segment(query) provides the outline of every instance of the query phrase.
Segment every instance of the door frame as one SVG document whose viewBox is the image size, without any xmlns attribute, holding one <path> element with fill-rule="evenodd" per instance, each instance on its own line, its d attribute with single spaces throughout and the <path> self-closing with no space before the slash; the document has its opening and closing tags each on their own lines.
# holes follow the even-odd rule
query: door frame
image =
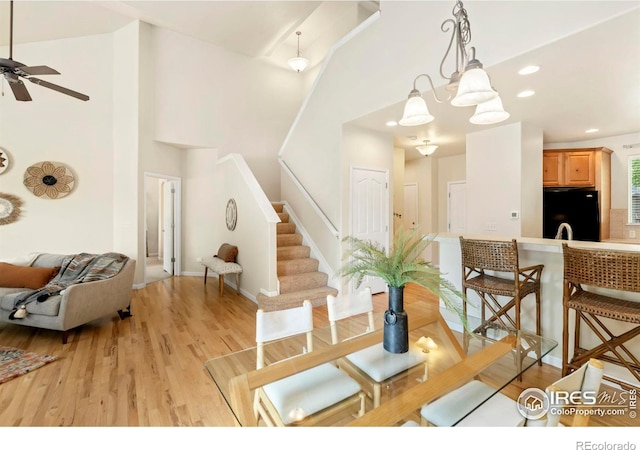
<svg viewBox="0 0 640 450">
<path fill-rule="evenodd" d="M 181 194 L 181 178 L 165 174 L 145 171 L 143 175 L 144 191 L 144 205 L 143 210 L 144 218 L 142 226 L 144 235 L 146 240 L 147 212 L 147 203 L 146 194 L 148 177 L 167 180 L 175 183 L 174 208 L 174 256 L 175 260 L 174 265 L 174 272 L 173 276 L 180 276 L 182 272 L 182 252 L 181 211 L 182 207 Z M 146 258 L 145 256 L 143 265 L 144 281 L 145 285 L 147 284 L 146 275 Z M 146 255 L 146 250 L 142 255 Z M 146 246 L 146 241 L 144 245 Z"/>
</svg>

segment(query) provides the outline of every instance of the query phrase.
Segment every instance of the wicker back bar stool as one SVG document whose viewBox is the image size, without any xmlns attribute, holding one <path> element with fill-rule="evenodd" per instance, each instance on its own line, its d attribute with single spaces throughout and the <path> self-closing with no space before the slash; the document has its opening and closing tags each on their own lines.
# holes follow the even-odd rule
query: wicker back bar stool
<svg viewBox="0 0 640 450">
<path fill-rule="evenodd" d="M 563 242 L 564 279 L 563 302 L 563 376 L 578 368 L 592 357 L 624 367 L 640 382 L 640 362 L 627 345 L 629 341 L 640 334 L 640 302 L 615 297 L 615 291 L 640 293 L 640 253 L 615 250 L 584 249 L 571 247 Z M 581 330 L 584 323 L 602 343 L 589 349 L 580 341 L 585 337 Z M 605 321 L 612 320 L 633 324 L 631 328 L 617 335 Z M 569 349 L 570 323 L 570 310 L 574 311 L 573 347 L 570 355 Z M 632 389 L 630 384 L 618 379 L 605 376 L 602 378 Z M 588 287 L 606 288 L 606 294 L 591 292 Z"/>
<path fill-rule="evenodd" d="M 481 312 L 482 323 L 495 322 L 507 328 L 521 330 L 521 305 L 522 299 L 531 294 L 535 294 L 536 308 L 535 334 L 541 335 L 540 320 L 540 279 L 544 264 L 519 268 L 519 259 L 516 239 L 508 241 L 476 240 L 460 237 L 460 241 L 462 261 L 462 288 L 465 295 L 468 289 L 475 291 L 482 299 Z M 509 298 L 503 305 L 497 299 L 502 296 Z M 489 310 L 492 315 L 487 319 L 485 309 Z M 516 310 L 513 315 L 508 314 L 512 309 Z M 465 316 L 467 306 L 465 301 L 464 306 Z"/>
<path fill-rule="evenodd" d="M 541 335 L 540 317 L 541 291 L 540 279 L 544 264 L 520 267 L 517 243 L 516 239 L 505 241 L 466 239 L 460 236 L 462 271 L 462 290 L 465 297 L 469 289 L 475 291 L 481 299 L 481 325 L 473 331 L 487 337 L 491 329 L 497 327 L 521 331 L 521 311 L 522 300 L 532 293 L 535 298 L 535 335 Z M 538 342 L 528 342 L 530 347 L 521 349 L 519 360 L 523 359 L 531 348 L 538 348 Z M 467 317 L 467 302 L 463 302 L 463 311 Z M 468 343 L 468 337 L 464 340 L 466 349 Z M 543 363 L 538 357 L 538 366 Z M 501 302 L 499 297 L 506 298 Z M 491 315 L 487 317 L 487 310 Z"/>
</svg>

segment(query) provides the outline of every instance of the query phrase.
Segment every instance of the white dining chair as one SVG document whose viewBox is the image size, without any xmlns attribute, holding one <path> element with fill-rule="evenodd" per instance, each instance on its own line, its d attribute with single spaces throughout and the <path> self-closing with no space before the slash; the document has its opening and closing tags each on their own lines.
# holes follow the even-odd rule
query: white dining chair
<svg viewBox="0 0 640 450">
<path fill-rule="evenodd" d="M 551 394 L 552 391 L 564 391 L 570 393 L 581 392 L 584 396 L 585 392 L 595 393 L 599 391 L 603 374 L 603 364 L 601 360 L 591 359 L 577 370 L 549 385 L 545 390 L 549 403 L 546 414 L 538 419 L 528 419 L 518 410 L 518 402 L 498 392 L 481 405 L 477 406 L 495 390 L 484 382 L 477 380 L 472 381 L 421 408 L 422 425 L 443 426 L 483 427 L 544 426 L 548 427 L 561 426 L 562 406 L 573 406 L 562 404 L 562 398 Z M 585 426 L 588 422 L 589 414 L 575 413 L 569 423 L 573 426 Z M 584 402 L 579 408 L 588 408 Z M 455 423 L 467 414 L 459 423 Z"/>
<path fill-rule="evenodd" d="M 398 354 L 385 351 L 382 342 L 348 355 L 338 361 L 338 366 L 360 383 L 364 391 L 372 400 L 374 409 L 380 405 L 382 384 L 396 375 L 419 364 L 426 362 L 427 355 L 416 347 L 410 347 L 408 352 Z M 327 302 L 328 318 L 330 323 L 332 340 L 333 344 L 356 337 L 355 335 L 339 337 L 339 322 L 348 319 L 352 319 L 358 316 L 366 317 L 368 325 L 365 332 L 370 332 L 375 330 L 373 315 L 373 306 L 372 293 L 369 286 L 350 294 L 339 296 L 327 295 Z"/>
<path fill-rule="evenodd" d="M 353 415 L 362 416 L 365 410 L 365 396 L 359 384 L 334 364 L 325 363 L 268 384 L 256 390 L 254 401 L 254 413 L 258 422 L 262 419 L 267 426 L 283 426 L 300 424 L 313 416 L 315 421 L 319 423 L 326 418 L 345 410 L 353 410 Z M 289 356 L 286 360 L 313 351 L 313 316 L 311 303 L 307 299 L 302 306 L 283 310 L 269 311 L 258 310 L 256 318 L 257 369 L 265 368 L 265 344 L 285 338 L 302 335 L 306 336 L 306 345 L 296 354 Z"/>
</svg>

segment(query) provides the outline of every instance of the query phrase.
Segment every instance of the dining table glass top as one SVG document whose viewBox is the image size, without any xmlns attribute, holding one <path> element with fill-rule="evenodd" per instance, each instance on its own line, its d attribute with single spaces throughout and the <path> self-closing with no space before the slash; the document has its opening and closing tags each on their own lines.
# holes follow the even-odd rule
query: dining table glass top
<svg viewBox="0 0 640 450">
<path fill-rule="evenodd" d="M 458 316 L 432 302 L 415 302 L 405 308 L 408 316 L 409 340 L 410 351 L 424 354 L 420 362 L 383 381 L 379 404 L 374 407 L 371 399 L 367 397 L 365 414 L 360 417 L 336 417 L 334 421 L 322 425 L 349 426 L 395 426 L 410 420 L 420 422 L 419 410 L 424 405 L 476 378 L 483 381 L 492 388 L 484 402 L 524 373 L 558 345 L 556 341 L 529 333 L 504 328 L 492 323 L 484 325 L 486 335 L 464 333 Z M 257 423 L 251 407 L 255 390 L 264 385 L 326 362 L 338 364 L 341 359 L 354 352 L 381 343 L 383 334 L 383 312 L 374 315 L 375 331 L 368 330 L 366 315 L 338 322 L 339 335 L 351 338 L 333 345 L 329 326 L 315 328 L 313 332 L 313 351 L 300 354 L 307 345 L 305 335 L 280 340 L 264 345 L 265 367 L 256 371 L 257 352 L 254 347 L 213 358 L 205 362 L 206 369 L 240 426 L 259 426 L 264 424 Z M 455 425 L 482 403 L 472 405 L 461 405 Z M 469 317 L 467 329 L 475 329 L 481 324 L 480 320 Z M 302 420 L 298 425 L 314 425 L 312 421 Z"/>
</svg>

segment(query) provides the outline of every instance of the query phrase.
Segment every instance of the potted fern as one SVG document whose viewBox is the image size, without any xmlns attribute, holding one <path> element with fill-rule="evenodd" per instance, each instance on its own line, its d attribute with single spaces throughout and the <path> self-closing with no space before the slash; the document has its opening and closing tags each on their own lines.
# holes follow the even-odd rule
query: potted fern
<svg viewBox="0 0 640 450">
<path fill-rule="evenodd" d="M 407 230 L 400 228 L 395 234 L 389 253 L 380 243 L 348 236 L 343 239 L 349 245 L 344 256 L 345 263 L 338 271 L 338 275 L 354 281 L 357 289 L 366 276 L 378 277 L 385 281 L 389 289 L 389 304 L 384 316 L 384 331 L 383 347 L 391 353 L 403 353 L 408 351 L 408 318 L 403 306 L 403 294 L 405 285 L 410 282 L 422 286 L 443 300 L 447 309 L 457 312 L 466 328 L 466 324 L 459 301 L 465 302 L 466 298 L 449 281 L 442 277 L 440 270 L 422 257 L 423 252 L 433 241 L 436 235 L 422 235 L 418 229 Z"/>
</svg>

